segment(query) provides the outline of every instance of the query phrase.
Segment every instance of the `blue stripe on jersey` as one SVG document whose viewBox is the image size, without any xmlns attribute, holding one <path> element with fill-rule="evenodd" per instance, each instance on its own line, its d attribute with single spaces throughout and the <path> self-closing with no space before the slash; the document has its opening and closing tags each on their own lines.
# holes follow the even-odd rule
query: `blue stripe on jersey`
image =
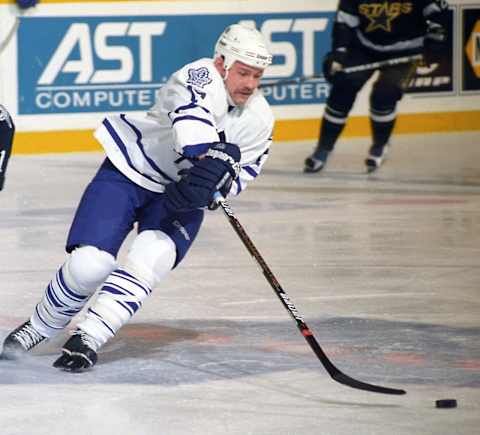
<svg viewBox="0 0 480 435">
<path fill-rule="evenodd" d="M 225 143 L 227 142 L 226 135 L 225 131 L 222 131 L 218 132 L 218 133 L 220 141 L 221 142 Z"/>
<path fill-rule="evenodd" d="M 258 176 L 258 172 L 254 170 L 251 166 L 246 166 L 241 168 L 244 170 L 250 175 L 254 178 Z"/>
<path fill-rule="evenodd" d="M 183 155 L 188 158 L 192 158 L 197 157 L 200 155 L 205 154 L 214 143 L 205 143 L 201 144 L 189 145 L 183 147 Z"/>
<path fill-rule="evenodd" d="M 239 180 L 238 179 L 234 181 L 234 183 L 236 186 L 236 191 L 237 195 L 243 190 L 241 184 Z"/>
<path fill-rule="evenodd" d="M 197 99 L 194 91 L 191 86 L 187 86 L 187 89 L 190 91 L 191 95 L 191 101 L 189 104 L 182 106 L 177 107 L 174 111 L 174 113 L 180 113 L 181 111 L 190 110 L 188 109 L 198 108 L 209 114 L 212 114 L 209 110 L 204 107 L 197 104 Z M 205 97 L 205 93 L 200 93 L 203 99 Z M 169 118 L 171 113 L 173 112 L 169 112 Z"/>
<path fill-rule="evenodd" d="M 142 135 L 140 131 L 132 124 L 127 120 L 125 114 L 121 114 L 120 117 L 133 131 L 137 137 L 136 143 L 143 155 L 145 159 L 149 162 L 150 166 L 164 178 L 170 181 L 174 180 L 170 177 L 160 169 L 150 157 L 145 153 L 144 146 L 142 143 Z"/>
<path fill-rule="evenodd" d="M 192 115 L 186 115 L 175 118 L 172 122 L 172 125 L 176 124 L 178 121 L 189 120 L 195 121 L 199 121 L 208 125 L 212 127 L 214 127 L 213 123 L 208 120 L 204 118 L 199 117 Z"/>
<path fill-rule="evenodd" d="M 181 106 L 180 106 L 173 111 L 173 112 L 178 114 L 178 113 L 191 109 L 198 108 L 204 111 L 205 113 L 210 114 L 211 114 L 211 112 L 203 106 L 196 104 L 196 102 L 192 102 L 187 105 Z M 169 114 L 172 113 L 172 112 L 169 112 Z"/>
<path fill-rule="evenodd" d="M 256 162 L 257 165 L 261 163 L 262 158 L 266 155 L 268 156 L 269 152 L 270 152 L 270 148 L 267 148 L 261 156 L 260 155 Z M 271 140 L 270 138 L 269 140 Z"/>
<path fill-rule="evenodd" d="M 203 99 L 205 98 L 206 94 L 206 93 L 192 87 L 193 86 L 188 85 L 187 88 L 190 91 L 192 99 L 193 102 L 197 102 L 196 94 L 197 94 Z"/>
<path fill-rule="evenodd" d="M 186 105 L 177 107 L 173 112 L 174 113 L 178 114 L 179 113 L 182 111 L 192 109 L 196 107 L 201 107 L 196 105 L 198 104 L 194 103 L 196 102 L 192 102 Z M 169 111 L 169 117 L 171 112 L 170 113 Z"/>
<path fill-rule="evenodd" d="M 128 164 L 130 168 L 142 176 L 157 184 L 161 184 L 156 180 L 146 174 L 140 173 L 133 165 L 129 156 L 127 152 L 126 147 L 122 140 L 118 135 L 113 127 L 106 118 L 102 122 L 105 127 L 115 142 L 122 153 Z"/>
<path fill-rule="evenodd" d="M 202 110 L 207 114 L 211 114 L 211 112 L 206 108 L 202 106 L 197 104 L 197 101 L 193 92 L 191 89 L 189 89 L 192 94 L 192 100 L 189 104 L 177 107 L 174 111 L 174 113 L 178 113 L 191 109 L 198 108 Z M 170 113 L 173 113 L 172 112 L 168 112 L 170 117 Z"/>
</svg>

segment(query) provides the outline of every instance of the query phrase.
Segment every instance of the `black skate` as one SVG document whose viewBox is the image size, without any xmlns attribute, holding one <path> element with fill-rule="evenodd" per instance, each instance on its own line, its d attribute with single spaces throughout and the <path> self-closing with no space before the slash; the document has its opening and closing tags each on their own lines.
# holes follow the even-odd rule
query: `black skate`
<svg viewBox="0 0 480 435">
<path fill-rule="evenodd" d="M 329 155 L 329 151 L 323 150 L 319 150 L 310 156 L 305 160 L 304 173 L 315 173 L 321 171 L 325 165 Z"/>
<path fill-rule="evenodd" d="M 367 157 L 365 161 L 367 168 L 367 173 L 370 173 L 378 169 L 383 163 L 385 161 L 389 146 L 387 145 L 372 145 L 369 151 L 369 155 Z"/>
<path fill-rule="evenodd" d="M 30 321 L 27 321 L 8 335 L 4 341 L 3 346 L 3 350 L 0 355 L 0 359 L 9 360 L 13 360 L 18 359 L 25 355 L 31 349 L 46 339 L 46 337 L 42 336 L 39 332 L 35 330 Z"/>
<path fill-rule="evenodd" d="M 92 337 L 91 337 L 83 331 L 78 329 L 74 332 L 72 336 L 64 345 L 62 349 L 62 354 L 53 364 L 53 366 L 65 371 L 76 372 L 81 372 L 89 369 L 95 365 L 97 361 L 97 354 L 95 350 L 96 346 Z"/>
</svg>

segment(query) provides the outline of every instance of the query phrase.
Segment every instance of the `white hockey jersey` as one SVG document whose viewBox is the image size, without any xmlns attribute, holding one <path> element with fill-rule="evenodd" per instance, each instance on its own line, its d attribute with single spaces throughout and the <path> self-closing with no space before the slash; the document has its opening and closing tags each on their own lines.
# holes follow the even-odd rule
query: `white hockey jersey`
<svg viewBox="0 0 480 435">
<path fill-rule="evenodd" d="M 102 145 L 109 159 L 123 174 L 138 185 L 155 192 L 163 192 L 166 184 L 179 180 L 178 170 L 190 167 L 192 163 L 189 159 L 205 153 L 211 145 L 217 141 L 235 143 L 241 150 L 241 173 L 232 186 L 231 194 L 235 195 L 244 190 L 248 182 L 254 179 L 260 172 L 268 156 L 274 123 L 272 110 L 260 91 L 256 91 L 243 107 L 229 106 L 229 98 L 222 78 L 213 63 L 212 59 L 205 58 L 188 64 L 173 74 L 165 85 L 161 87 L 157 95 L 156 102 L 143 119 L 133 118 L 124 114 L 118 114 L 107 116 L 95 133 L 95 137 Z"/>
</svg>

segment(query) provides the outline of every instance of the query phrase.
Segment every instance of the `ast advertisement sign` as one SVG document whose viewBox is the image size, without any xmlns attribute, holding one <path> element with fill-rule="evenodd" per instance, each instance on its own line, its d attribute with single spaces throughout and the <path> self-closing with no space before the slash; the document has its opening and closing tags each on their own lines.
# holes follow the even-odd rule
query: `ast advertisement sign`
<svg viewBox="0 0 480 435">
<path fill-rule="evenodd" d="M 240 21 L 253 22 L 268 40 L 274 57 L 274 62 L 265 78 L 274 80 L 319 74 L 323 57 L 330 47 L 330 36 L 334 13 L 329 12 L 284 14 L 147 16 L 127 16 L 21 17 L 18 33 L 18 44 L 19 110 L 19 114 L 57 114 L 146 110 L 153 104 L 156 92 L 170 74 L 187 62 L 203 57 L 210 57 L 217 37 L 227 25 Z M 321 79 L 313 82 L 281 86 L 264 90 L 270 104 L 323 104 L 328 94 L 328 85 Z M 34 42 L 30 35 L 36 35 Z"/>
</svg>

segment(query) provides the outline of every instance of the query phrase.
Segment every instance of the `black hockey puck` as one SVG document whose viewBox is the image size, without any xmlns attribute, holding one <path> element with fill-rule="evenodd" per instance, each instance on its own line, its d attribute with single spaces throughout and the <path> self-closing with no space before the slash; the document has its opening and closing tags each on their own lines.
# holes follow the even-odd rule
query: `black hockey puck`
<svg viewBox="0 0 480 435">
<path fill-rule="evenodd" d="M 440 399 L 435 401 L 436 408 L 455 408 L 457 407 L 457 403 L 456 399 Z"/>
</svg>

